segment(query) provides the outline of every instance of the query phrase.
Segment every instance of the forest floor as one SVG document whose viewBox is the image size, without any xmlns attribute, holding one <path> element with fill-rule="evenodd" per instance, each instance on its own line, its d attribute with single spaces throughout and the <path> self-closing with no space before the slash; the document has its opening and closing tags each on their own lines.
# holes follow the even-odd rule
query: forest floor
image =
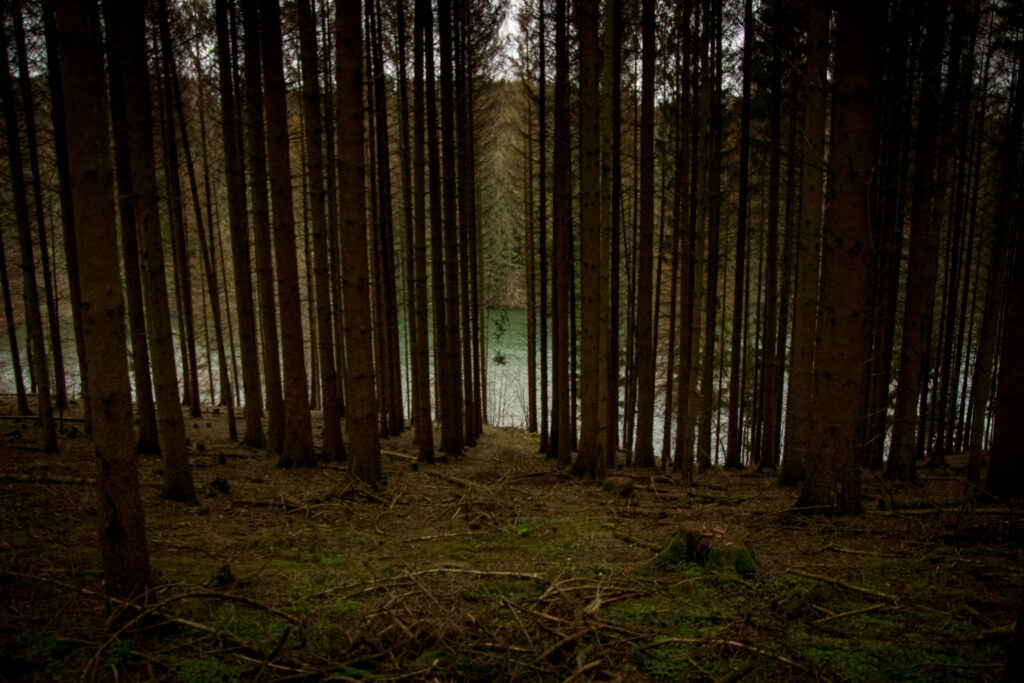
<svg viewBox="0 0 1024 683">
<path fill-rule="evenodd" d="M 623 467 L 617 485 L 603 486 L 569 477 L 537 452 L 537 438 L 517 430 L 488 428 L 479 443 L 453 462 L 417 467 L 409 433 L 383 442 L 386 483 L 376 489 L 351 482 L 343 463 L 302 470 L 278 470 L 275 457 L 229 443 L 225 415 L 208 408 L 202 419 L 186 419 L 200 507 L 190 507 L 159 498 L 160 459 L 143 456 L 140 467 L 155 588 L 148 597 L 147 618 L 127 620 L 122 606 L 103 600 L 92 445 L 76 421 L 64 424 L 60 455 L 43 455 L 34 421 L 16 417 L 12 398 L 0 400 L 0 681 L 69 679 L 217 681 L 380 680 L 995 680 L 1001 675 L 1024 576 L 1021 511 L 1002 504 L 965 505 L 963 476 L 953 469 L 924 470 L 918 485 L 893 485 L 874 473 L 864 472 L 865 514 L 838 519 L 791 511 L 796 494 L 763 472 L 710 470 L 685 487 L 662 471 Z"/>
</svg>

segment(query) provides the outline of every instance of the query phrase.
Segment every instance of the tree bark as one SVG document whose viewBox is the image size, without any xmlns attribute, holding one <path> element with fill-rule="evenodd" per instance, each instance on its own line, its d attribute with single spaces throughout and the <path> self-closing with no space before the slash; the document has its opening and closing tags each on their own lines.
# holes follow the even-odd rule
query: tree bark
<svg viewBox="0 0 1024 683">
<path fill-rule="evenodd" d="M 653 425 L 655 382 L 655 336 L 653 328 L 652 291 L 654 210 L 654 101 L 656 51 L 655 38 L 655 0 L 643 0 L 641 4 L 642 22 L 642 68 L 640 142 L 640 212 L 639 241 L 636 247 L 638 259 L 637 282 L 637 412 L 635 457 L 637 466 L 652 466 L 654 462 L 653 441 Z"/>
<path fill-rule="evenodd" d="M 939 131 L 939 122 L 942 54 L 945 41 L 946 8 L 943 3 L 934 3 L 929 7 L 927 30 L 921 67 L 924 77 L 919 107 L 910 224 L 909 259 L 906 282 L 903 327 L 893 423 L 893 434 L 886 473 L 887 478 L 908 482 L 916 479 L 915 459 L 918 424 L 918 407 L 926 350 L 932 327 L 937 270 L 938 225 L 933 224 L 933 197 L 935 177 L 935 156 Z"/>
<path fill-rule="evenodd" d="M 810 460 L 810 447 L 812 436 L 812 398 L 818 313 L 819 271 L 819 252 L 822 210 L 827 76 L 829 10 L 826 4 L 813 1 L 809 2 L 808 27 L 808 49 L 803 78 L 805 84 L 801 189 L 796 286 L 794 296 L 793 334 L 785 430 L 784 455 L 780 472 L 780 482 L 786 485 L 795 485 L 804 479 Z"/>
<path fill-rule="evenodd" d="M 109 595 L 130 599 L 142 595 L 150 584 L 149 561 L 145 535 L 145 521 L 139 490 L 124 323 L 124 307 L 117 263 L 116 230 L 113 218 L 113 183 L 103 67 L 103 45 L 96 1 L 55 0 L 56 29 L 64 75 L 62 80 L 65 98 L 76 105 L 65 110 L 68 139 L 69 183 L 78 231 L 79 267 L 82 276 L 83 338 L 87 351 L 90 398 L 95 408 L 94 440 L 96 446 L 101 527 L 99 536 L 104 572 L 104 588 Z"/>
<path fill-rule="evenodd" d="M 259 2 L 248 2 L 243 5 L 242 11 L 244 31 L 244 101 L 246 116 L 247 145 L 249 156 L 250 190 L 259 315 L 263 354 L 263 372 L 268 423 L 267 435 L 269 448 L 277 452 L 282 452 L 284 439 L 284 400 L 282 394 L 281 371 L 275 303 L 274 273 L 267 185 L 266 142 L 264 125 Z"/>
<path fill-rule="evenodd" d="M 738 468 L 742 466 L 741 458 L 743 442 L 740 408 L 744 399 L 741 387 L 741 360 L 743 356 L 743 329 L 746 317 L 746 308 L 744 300 L 744 278 L 748 271 L 745 258 L 748 208 L 751 92 L 751 54 L 754 35 L 752 0 L 744 0 L 744 42 L 742 62 L 742 74 L 741 124 L 739 158 L 738 220 L 736 239 L 736 258 L 734 274 L 729 386 L 729 414 L 725 464 L 726 468 Z"/>
<path fill-rule="evenodd" d="M 68 142 L 64 118 L 65 114 L 61 68 L 56 37 L 56 31 L 52 0 L 42 0 L 41 4 L 44 29 L 46 37 L 47 77 L 51 97 L 50 105 L 60 200 L 66 273 L 81 383 L 81 396 L 88 396 L 85 347 L 82 330 L 82 318 L 80 284 L 77 261 L 76 235 L 68 174 L 67 157 Z M 87 399 L 84 403 L 84 432 L 92 434 L 91 408 Z"/>
<path fill-rule="evenodd" d="M 242 358 L 245 431 L 242 443 L 254 448 L 263 448 L 267 445 L 261 419 L 262 398 L 260 389 L 259 362 L 253 301 L 251 261 L 250 257 L 241 126 L 237 112 L 234 95 L 231 46 L 229 41 L 227 9 L 228 0 L 216 0 L 215 10 L 222 128 L 233 266 L 235 296 L 239 325 L 239 336 Z"/>
<path fill-rule="evenodd" d="M 312 223 L 313 255 L 313 270 L 316 292 L 316 312 L 318 348 L 323 410 L 322 456 L 326 461 L 344 460 L 346 456 L 341 433 L 336 371 L 334 360 L 334 335 L 332 327 L 328 262 L 327 222 L 321 140 L 322 128 L 315 12 L 310 0 L 300 0 L 297 4 L 305 118 L 307 167 L 309 178 L 309 195 Z"/>
<path fill-rule="evenodd" d="M 67 406 L 67 392 L 57 296 L 55 296 L 43 203 L 35 115 L 35 108 L 25 40 L 21 2 L 17 0 L 13 9 L 15 44 L 19 72 L 18 79 L 26 131 L 26 146 L 28 151 L 35 218 L 39 244 L 40 262 L 43 280 L 44 299 L 47 313 L 48 332 L 53 368 L 54 405 L 62 412 Z"/>
<path fill-rule="evenodd" d="M 608 397 L 599 390 L 601 378 L 608 377 L 601 364 L 601 312 L 602 308 L 601 251 L 600 132 L 599 76 L 600 52 L 598 33 L 599 14 L 597 4 L 590 3 L 577 6 L 580 59 L 580 160 L 581 288 L 582 299 L 581 398 L 581 425 L 578 454 L 574 467 L 574 474 L 603 479 L 607 464 L 599 424 L 606 413 L 604 402 Z"/>
<path fill-rule="evenodd" d="M 114 13 L 118 37 L 118 55 L 124 76 L 123 85 L 133 188 L 135 196 L 135 220 L 139 231 L 142 272 L 160 443 L 164 473 L 163 497 L 191 504 L 198 502 L 189 465 L 175 364 L 157 194 L 151 95 L 146 45 L 144 6 L 129 0 L 116 0 Z"/>
<path fill-rule="evenodd" d="M 883 3 L 876 1 L 840 7 L 837 23 L 836 111 L 831 126 L 831 168 L 833 177 L 823 243 L 822 321 L 814 396 L 816 412 L 815 437 L 812 446 L 820 456 L 810 463 L 798 506 L 828 506 L 834 514 L 856 513 L 861 509 L 858 457 L 862 447 L 857 441 L 863 419 L 862 408 L 871 336 L 870 285 L 865 279 L 849 278 L 848 273 L 870 272 L 873 255 L 871 240 L 870 189 L 879 138 L 878 117 L 878 84 L 881 68 L 881 46 L 870 35 L 885 19 Z"/>
<path fill-rule="evenodd" d="M 338 125 L 338 146 L 339 216 L 342 242 L 347 246 L 342 253 L 346 354 L 349 371 L 347 377 L 349 453 L 349 466 L 352 476 L 373 483 L 382 478 L 372 355 L 366 232 L 365 165 L 363 148 L 362 63 L 360 0 L 340 0 L 336 5 L 336 70 Z"/>
<path fill-rule="evenodd" d="M 278 306 L 281 318 L 281 336 L 284 401 L 284 433 L 283 446 L 278 465 L 284 467 L 309 467 L 314 462 L 306 371 L 305 367 L 293 205 L 285 83 L 283 69 L 281 17 L 278 0 L 260 0 L 261 39 L 271 199 L 273 211 L 273 233 Z"/>
<path fill-rule="evenodd" d="M 116 166 L 118 198 L 126 298 L 132 351 L 132 367 L 135 384 L 135 399 L 139 422 L 137 448 L 138 454 L 160 454 L 159 437 L 150 370 L 150 352 L 146 332 L 144 303 L 139 258 L 138 232 L 135 220 L 135 209 L 127 122 L 123 94 L 123 76 L 117 50 L 119 39 L 112 0 L 103 0 L 103 13 L 105 18 L 108 73 L 110 85 L 110 112 L 113 136 L 113 147 Z"/>
<path fill-rule="evenodd" d="M 424 129 L 426 122 L 424 80 L 424 42 L 432 46 L 432 35 L 428 32 L 431 10 L 429 0 L 415 0 L 414 13 L 414 115 L 414 214 L 414 266 L 415 274 L 413 307 L 416 321 L 415 331 L 413 368 L 415 441 L 418 448 L 418 461 L 430 463 L 434 462 L 433 426 L 431 415 L 429 342 L 427 298 L 426 231 L 425 143 L 426 133 Z"/>
<path fill-rule="evenodd" d="M 37 408 L 43 433 L 43 450 L 47 453 L 58 453 L 57 437 L 50 392 L 50 374 L 48 368 L 38 290 L 32 235 L 20 147 L 12 81 L 7 60 L 7 40 L 4 34 L 0 39 L 0 53 L 5 57 L 0 69 L 0 97 L 3 101 L 3 110 L 14 207 L 20 247 L 26 325 L 28 329 L 29 357 L 36 385 Z"/>
</svg>

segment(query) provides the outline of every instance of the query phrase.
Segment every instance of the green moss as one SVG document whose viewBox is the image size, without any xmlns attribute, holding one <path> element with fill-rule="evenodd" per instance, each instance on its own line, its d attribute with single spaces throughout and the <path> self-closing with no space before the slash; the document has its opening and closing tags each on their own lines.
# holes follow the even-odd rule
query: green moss
<svg viewBox="0 0 1024 683">
<path fill-rule="evenodd" d="M 224 662 L 213 657 L 191 658 L 172 656 L 166 660 L 171 679 L 185 683 L 234 683 L 241 680 L 239 672 Z"/>
<path fill-rule="evenodd" d="M 689 661 L 692 657 L 695 647 L 688 645 L 672 644 L 637 651 L 637 658 L 641 669 L 657 679 L 664 680 L 679 680 L 687 674 L 697 673 Z"/>
</svg>

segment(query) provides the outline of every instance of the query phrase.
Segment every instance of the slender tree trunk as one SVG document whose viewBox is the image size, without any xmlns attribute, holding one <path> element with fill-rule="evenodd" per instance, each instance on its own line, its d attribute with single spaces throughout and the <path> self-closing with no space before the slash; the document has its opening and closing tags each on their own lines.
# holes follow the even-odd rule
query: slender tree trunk
<svg viewBox="0 0 1024 683">
<path fill-rule="evenodd" d="M 31 415 L 28 403 L 21 363 L 17 335 L 17 328 L 14 317 L 10 286 L 8 276 L 5 249 L 3 245 L 2 232 L 0 232 L 0 282 L 3 292 L 5 317 L 9 342 L 9 349 L 15 382 L 18 410 L 21 415 Z"/>
<path fill-rule="evenodd" d="M 182 142 L 200 247 L 200 252 L 210 303 L 217 349 L 222 404 L 226 406 L 230 440 L 237 441 L 237 429 L 234 417 L 234 400 L 228 370 L 228 358 L 225 348 L 217 279 L 212 244 L 213 221 L 208 222 L 209 236 L 204 225 L 193 158 L 186 125 L 176 62 L 171 45 L 170 31 L 166 8 L 162 5 L 160 16 L 160 28 L 165 49 L 165 57 L 170 78 L 170 97 L 173 101 Z M 208 371 L 210 375 L 211 404 L 215 404 L 212 371 L 208 359 Z M 198 390 L 195 391 L 194 406 L 198 404 Z M 208 335 L 208 325 L 204 319 L 204 331 Z M 199 106 L 202 111 L 203 104 L 200 96 Z M 193 416 L 198 413 L 193 408 Z"/>
<path fill-rule="evenodd" d="M 377 425 L 377 401 L 375 396 L 370 331 L 369 280 L 367 256 L 365 181 L 365 162 L 363 156 L 362 56 L 360 22 L 360 0 L 340 0 L 336 5 L 336 81 L 337 85 L 339 210 L 341 238 L 346 247 L 342 253 L 346 354 L 349 371 L 347 377 L 349 453 L 350 474 L 364 481 L 375 482 L 381 478 L 380 448 Z"/>
<path fill-rule="evenodd" d="M 21 2 L 17 0 L 13 9 L 15 42 L 19 74 L 18 79 L 26 131 L 26 146 L 29 158 L 35 220 L 37 230 L 50 346 L 52 356 L 54 404 L 62 412 L 67 406 L 67 394 L 62 342 L 60 332 L 58 305 L 53 283 L 49 249 L 47 245 L 47 229 L 43 211 L 42 184 L 41 180 L 35 117 L 35 107 L 26 49 Z"/>
<path fill-rule="evenodd" d="M 423 10 L 424 21 L 424 40 L 426 60 L 426 131 L 428 150 L 431 258 L 432 262 L 431 282 L 432 292 L 435 383 L 441 424 L 441 451 L 445 456 L 459 452 L 454 450 L 460 418 L 454 398 L 446 388 L 449 382 L 448 357 L 446 337 L 447 322 L 445 291 L 443 218 L 440 151 L 438 135 L 436 84 L 434 60 L 434 18 L 429 6 Z"/>
<path fill-rule="evenodd" d="M 810 448 L 812 437 L 812 398 L 818 313 L 819 267 L 825 133 L 829 10 L 825 4 L 811 1 L 809 5 L 808 26 L 808 49 L 803 78 L 805 86 L 802 163 L 801 198 L 792 346 L 785 430 L 784 455 L 780 472 L 780 483 L 793 486 L 804 479 L 810 460 Z"/>
<path fill-rule="evenodd" d="M 1000 160 L 1000 171 L 993 242 L 981 325 L 972 384 L 972 409 L 969 443 L 968 483 L 976 486 L 980 484 L 987 416 L 988 399 L 992 394 L 1000 312 L 1010 271 L 1006 256 L 1010 248 L 1015 219 L 1014 200 L 1020 176 L 1019 150 L 1021 143 L 1021 127 L 1024 122 L 1024 83 L 1021 79 L 1021 69 L 1024 65 L 1024 50 L 1017 54 L 1017 77 L 1013 85 L 1013 98 Z M 1007 307 L 1008 316 L 1015 309 Z M 1019 235 L 1018 243 L 1024 241 Z"/>
<path fill-rule="evenodd" d="M 177 134 L 175 130 L 176 109 L 174 105 L 174 94 L 173 83 L 176 76 L 167 17 L 166 0 L 161 0 L 158 11 L 163 83 L 161 105 L 165 162 L 164 166 L 171 225 L 171 233 L 174 255 L 176 290 L 178 305 L 179 329 L 185 404 L 189 405 L 192 418 L 201 416 L 191 271 L 189 264 L 189 250 L 182 202 Z"/>
<path fill-rule="evenodd" d="M 266 145 L 263 112 L 263 91 L 260 60 L 261 46 L 259 6 L 257 2 L 250 2 L 243 5 L 244 45 L 244 77 L 247 141 L 249 160 L 251 211 L 253 224 L 259 315 L 262 340 L 266 407 L 268 415 L 268 446 L 279 453 L 283 448 L 284 438 L 284 400 L 282 394 L 281 371 L 275 304 L 274 277 L 267 184 Z"/>
<path fill-rule="evenodd" d="M 18 230 L 23 278 L 23 294 L 31 364 L 36 384 L 37 408 L 43 433 L 43 449 L 45 453 L 57 453 L 58 449 L 56 430 L 50 393 L 50 384 L 38 290 L 34 253 L 21 152 L 11 75 L 7 61 L 7 40 L 4 34 L 0 39 L 0 53 L 6 58 L 0 68 L 0 98 L 3 102 L 7 149 L 16 222 Z"/>
<path fill-rule="evenodd" d="M 322 456 L 327 461 L 344 460 L 346 456 L 341 433 L 336 371 L 334 361 L 334 336 L 332 328 L 328 263 L 327 222 L 321 140 L 322 132 L 318 62 L 317 55 L 315 11 L 311 0 L 298 0 L 298 17 L 305 120 L 307 169 L 309 177 L 314 259 L 313 269 L 316 291 L 316 317 L 318 337 L 318 352 L 323 408 Z"/>
<path fill-rule="evenodd" d="M 553 370 L 555 385 L 553 408 L 552 447 L 560 465 L 567 466 L 572 463 L 571 452 L 572 448 L 570 418 L 569 331 L 570 257 L 571 228 L 570 185 L 571 157 L 569 123 L 569 73 L 566 0 L 556 0 L 556 51 L 554 157 L 554 235 L 555 239 L 554 270 L 555 293 L 554 310 L 554 342 L 555 356 Z"/>
<path fill-rule="evenodd" d="M 110 92 L 110 112 L 112 125 L 114 154 L 116 165 L 119 211 L 126 297 L 132 352 L 132 369 L 135 382 L 135 398 L 139 422 L 137 448 L 138 454 L 158 454 L 160 450 L 156 413 L 150 371 L 150 355 L 146 332 L 142 282 L 140 273 L 138 235 L 135 219 L 135 209 L 125 105 L 123 98 L 123 75 L 117 55 L 118 36 L 116 23 L 113 18 L 114 7 L 112 0 L 104 0 L 103 7 L 106 29 L 106 45 Z"/>
<path fill-rule="evenodd" d="M 912 481 L 916 479 L 915 459 L 918 423 L 917 408 L 922 383 L 926 349 L 932 326 L 937 269 L 938 225 L 934 223 L 933 198 L 935 175 L 935 156 L 938 136 L 942 54 L 945 38 L 946 8 L 939 2 L 929 8 L 922 68 L 924 78 L 919 110 L 909 248 L 902 340 L 895 403 L 893 434 L 886 476 L 899 481 Z"/>
<path fill-rule="evenodd" d="M 452 9 L 450 0 L 438 0 L 438 19 L 440 54 L 440 103 L 442 148 L 443 152 L 441 176 L 443 208 L 443 244 L 445 327 L 441 335 L 445 356 L 442 368 L 442 392 L 450 396 L 452 422 L 446 431 L 442 423 L 442 450 L 449 456 L 460 454 L 464 443 L 463 418 L 464 403 L 462 389 L 459 349 L 460 314 L 458 306 L 458 242 L 456 194 L 455 125 L 454 76 L 452 21 Z"/>
<path fill-rule="evenodd" d="M 540 452 L 547 454 L 548 459 L 554 455 L 550 442 L 551 423 L 554 413 L 550 410 L 552 405 L 549 399 L 548 360 L 548 328 L 549 312 L 547 291 L 548 293 L 547 182 L 547 122 L 546 99 L 547 92 L 545 19 L 544 0 L 540 1 L 538 11 L 539 43 L 539 85 L 538 89 L 539 153 L 539 182 L 538 233 L 540 308 L 540 401 L 541 405 L 540 426 Z"/>
<path fill-rule="evenodd" d="M 473 365 L 474 343 L 472 328 L 470 269 L 472 260 L 471 237 L 474 229 L 473 222 L 472 198 L 473 194 L 472 151 L 471 141 L 473 132 L 469 125 L 469 111 L 472 106 L 470 89 L 468 85 L 468 53 L 466 45 L 465 3 L 460 3 L 453 13 L 453 30 L 455 78 L 455 127 L 458 188 L 458 241 L 459 285 L 462 355 L 462 374 L 464 422 L 464 444 L 470 446 L 475 445 L 479 430 L 476 422 L 477 412 Z"/>
<path fill-rule="evenodd" d="M 144 6 L 129 0 L 116 0 L 114 16 L 117 28 L 117 53 L 124 75 L 123 86 L 133 189 L 135 196 L 135 219 L 139 234 L 143 285 L 164 479 L 162 496 L 194 505 L 198 502 L 189 465 L 174 355 L 157 193 L 151 96 L 146 44 Z"/>
<path fill-rule="evenodd" d="M 691 20 L 693 0 L 685 0 L 679 49 L 682 53 L 680 81 L 678 90 L 679 104 L 676 137 L 675 224 L 680 233 L 678 241 L 680 270 L 679 275 L 679 369 L 676 414 L 676 438 L 673 456 L 673 469 L 681 473 L 686 483 L 693 480 L 693 428 L 690 402 L 691 362 L 693 356 L 694 338 L 693 321 L 695 296 L 694 285 L 695 208 L 692 193 L 691 165 L 693 161 L 693 109 L 690 96 L 692 67 Z"/>
<path fill-rule="evenodd" d="M 654 394 L 655 390 L 655 334 L 653 329 L 652 290 L 654 204 L 654 101 L 656 48 L 655 43 L 655 1 L 643 0 L 641 4 L 642 24 L 642 76 L 640 141 L 640 212 L 639 241 L 636 247 L 638 259 L 637 280 L 637 414 L 635 458 L 638 466 L 650 466 L 654 465 L 653 438 Z"/>
<path fill-rule="evenodd" d="M 415 442 L 419 449 L 418 460 L 422 462 L 434 463 L 433 431 L 431 416 L 429 341 L 427 299 L 426 237 L 425 137 L 426 105 L 424 87 L 424 44 L 432 45 L 432 38 L 429 31 L 431 10 L 429 0 L 414 0 L 414 125 L 414 175 L 415 215 L 414 219 L 415 237 L 414 256 L 415 280 L 414 313 L 416 319 L 413 368 L 415 389 L 414 404 Z M 425 41 L 425 35 L 431 39 Z"/>
<path fill-rule="evenodd" d="M 743 282 L 747 269 L 745 260 L 749 182 L 750 116 L 751 102 L 751 54 L 754 35 L 752 0 L 744 0 L 744 44 L 742 62 L 743 82 L 742 86 L 739 170 L 738 212 L 732 317 L 729 387 L 729 417 L 725 464 L 726 468 L 738 468 L 742 466 L 741 457 L 743 442 L 739 412 L 743 397 L 740 387 L 741 379 L 740 365 L 743 354 L 742 330 L 746 311 Z"/>
<path fill-rule="evenodd" d="M 766 260 L 764 310 L 761 409 L 763 430 L 760 440 L 760 450 L 752 454 L 752 459 L 756 460 L 759 469 L 774 469 L 778 468 L 779 396 L 782 390 L 782 370 L 779 352 L 780 346 L 776 338 L 778 331 L 778 308 L 780 303 L 785 307 L 785 300 L 778 298 L 778 251 L 781 145 L 782 91 L 782 30 L 781 10 L 777 1 L 770 8 L 774 44 L 772 50 L 771 75 L 771 93 L 768 214 L 766 249 Z"/>
<path fill-rule="evenodd" d="M 235 295 L 239 324 L 239 337 L 242 357 L 245 430 L 243 443 L 255 449 L 267 446 L 261 419 L 261 398 L 257 341 L 253 299 L 243 156 L 241 128 L 236 109 L 232 79 L 232 53 L 230 48 L 227 17 L 227 0 L 217 0 L 215 5 L 222 129 L 226 174 Z"/>
<path fill-rule="evenodd" d="M 305 467 L 313 465 L 313 449 L 303 341 L 292 192 L 285 84 L 283 69 L 281 20 L 278 0 L 260 0 L 260 15 L 269 169 L 272 205 L 275 265 L 277 280 L 278 307 L 280 312 L 283 366 L 284 412 L 284 434 L 283 449 L 278 464 L 284 467 Z"/>
<path fill-rule="evenodd" d="M 699 472 L 708 469 L 712 463 L 711 438 L 713 412 L 716 390 L 714 382 L 715 348 L 718 296 L 717 288 L 719 264 L 720 210 L 722 157 L 722 104 L 721 69 L 722 57 L 721 7 L 716 3 L 710 2 L 709 25 L 705 30 L 711 33 L 711 57 L 709 66 L 711 73 L 708 83 L 709 134 L 708 187 L 708 245 L 705 294 L 705 324 L 704 355 L 701 380 L 702 408 L 700 416 L 697 453 L 697 463 Z"/>
<path fill-rule="evenodd" d="M 524 156 L 524 202 L 525 208 L 524 243 L 523 248 L 526 261 L 527 317 L 527 362 L 528 386 L 526 427 L 532 434 L 538 431 L 537 409 L 537 312 L 536 289 L 537 269 L 535 264 L 536 242 L 534 235 L 534 204 L 535 200 L 533 177 L 534 166 L 533 151 L 533 126 L 532 93 L 527 81 L 526 85 L 527 97 L 526 119 L 527 129 Z"/>
<path fill-rule="evenodd" d="M 82 329 L 82 310 L 77 258 L 76 236 L 68 175 L 67 156 L 68 142 L 64 118 L 65 114 L 61 68 L 58 50 L 52 0 L 42 0 L 41 4 L 43 21 L 46 38 L 47 72 L 50 94 L 50 106 L 53 131 L 53 141 L 58 179 L 66 272 L 81 384 L 81 396 L 88 396 L 85 347 Z M 89 401 L 84 400 L 84 429 L 87 434 L 92 434 L 91 407 Z"/>
<path fill-rule="evenodd" d="M 600 133 L 599 75 L 600 47 L 598 32 L 599 14 L 597 4 L 582 4 L 577 7 L 580 50 L 581 111 L 580 116 L 580 196 L 582 327 L 581 372 L 581 424 L 578 455 L 574 467 L 574 473 L 602 479 L 607 465 L 603 443 L 600 437 L 600 424 L 606 413 L 604 402 L 608 398 L 599 391 L 601 377 L 608 377 L 601 364 L 601 314 L 602 306 L 601 253 Z"/>
</svg>

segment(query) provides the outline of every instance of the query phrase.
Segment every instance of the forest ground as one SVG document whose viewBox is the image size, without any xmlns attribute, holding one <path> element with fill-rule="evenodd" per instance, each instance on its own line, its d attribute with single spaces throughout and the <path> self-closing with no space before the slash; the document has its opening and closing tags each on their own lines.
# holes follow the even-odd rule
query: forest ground
<svg viewBox="0 0 1024 683">
<path fill-rule="evenodd" d="M 65 422 L 58 455 L 43 455 L 34 421 L 17 417 L 12 396 L 0 401 L 0 681 L 69 679 L 218 681 L 379 680 L 992 680 L 1000 677 L 1024 575 L 1021 511 L 999 503 L 964 506 L 963 476 L 954 469 L 923 471 L 918 485 L 895 485 L 868 471 L 864 474 L 865 514 L 839 519 L 791 511 L 795 494 L 762 472 L 711 470 L 686 487 L 661 471 L 625 467 L 611 487 L 573 479 L 537 453 L 537 437 L 512 429 L 487 429 L 480 443 L 452 462 L 417 467 L 409 433 L 383 442 L 386 483 L 375 489 L 351 481 L 343 464 L 321 464 L 310 470 L 278 470 L 275 457 L 228 443 L 225 414 L 208 407 L 202 419 L 186 419 L 200 507 L 190 507 L 159 498 L 159 458 L 141 458 L 141 481 L 155 584 L 144 619 L 128 619 L 120 606 L 103 600 L 93 451 L 78 422 Z"/>
</svg>

